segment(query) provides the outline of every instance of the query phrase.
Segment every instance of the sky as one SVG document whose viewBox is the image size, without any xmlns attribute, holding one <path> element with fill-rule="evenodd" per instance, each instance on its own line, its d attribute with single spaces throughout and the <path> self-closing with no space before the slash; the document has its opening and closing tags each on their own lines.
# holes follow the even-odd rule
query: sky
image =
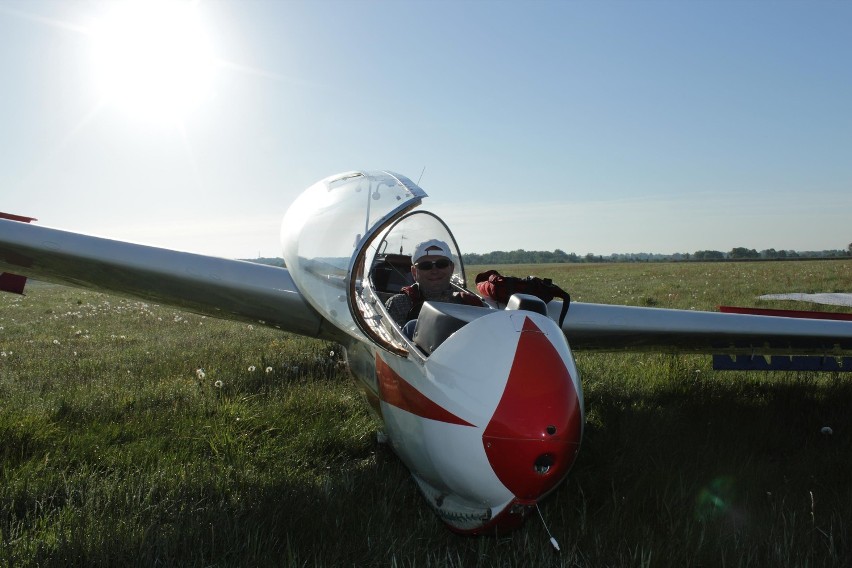
<svg viewBox="0 0 852 568">
<path fill-rule="evenodd" d="M 280 257 L 280 224 L 288 205 L 309 185 L 332 174 L 353 170 L 390 170 L 410 177 L 430 195 L 422 205 L 447 221 L 464 253 L 524 249 L 596 254 L 776 248 L 799 250 L 846 249 L 852 237 L 852 2 L 837 0 L 793 1 L 680 0 L 592 1 L 234 1 L 158 2 L 0 0 L 0 211 L 38 218 L 41 225 L 230 258 Z"/>
</svg>

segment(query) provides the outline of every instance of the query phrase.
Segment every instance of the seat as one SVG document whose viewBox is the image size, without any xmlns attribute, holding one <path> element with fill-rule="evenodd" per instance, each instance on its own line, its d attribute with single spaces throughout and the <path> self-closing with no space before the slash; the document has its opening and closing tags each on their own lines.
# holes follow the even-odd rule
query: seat
<svg viewBox="0 0 852 568">
<path fill-rule="evenodd" d="M 384 301 L 393 295 L 400 293 L 401 288 L 413 284 L 414 280 L 410 270 L 411 266 L 411 259 L 409 255 L 389 254 L 376 259 L 370 272 L 370 278 L 374 289 L 378 294 L 380 298 Z"/>
</svg>

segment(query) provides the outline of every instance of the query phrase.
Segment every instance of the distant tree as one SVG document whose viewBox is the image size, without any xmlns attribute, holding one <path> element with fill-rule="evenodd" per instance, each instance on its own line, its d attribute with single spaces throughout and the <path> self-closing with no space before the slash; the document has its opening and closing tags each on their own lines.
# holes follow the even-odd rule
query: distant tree
<svg viewBox="0 0 852 568">
<path fill-rule="evenodd" d="M 703 250 L 701 251 L 696 251 L 693 256 L 697 260 L 720 260 L 725 258 L 725 253 L 720 251 L 710 250 Z"/>
<path fill-rule="evenodd" d="M 570 260 L 569 255 L 560 249 L 555 249 L 553 252 L 553 261 L 560 263 L 569 262 Z"/>
<path fill-rule="evenodd" d="M 271 266 L 285 267 L 285 264 L 283 258 L 277 257 L 259 257 L 255 259 L 243 259 L 257 264 L 273 265 Z"/>
<path fill-rule="evenodd" d="M 738 259 L 759 258 L 759 253 L 754 249 L 748 249 L 744 247 L 736 247 L 729 252 L 729 257 L 733 259 Z"/>
<path fill-rule="evenodd" d="M 494 251 L 486 253 L 465 253 L 461 256 L 465 264 L 472 265 L 507 264 L 558 263 L 579 262 L 580 258 L 574 253 L 566 253 L 562 250 L 556 248 L 553 252 L 547 251 L 527 251 L 523 249 L 520 249 L 509 252 L 503 251 Z"/>
</svg>

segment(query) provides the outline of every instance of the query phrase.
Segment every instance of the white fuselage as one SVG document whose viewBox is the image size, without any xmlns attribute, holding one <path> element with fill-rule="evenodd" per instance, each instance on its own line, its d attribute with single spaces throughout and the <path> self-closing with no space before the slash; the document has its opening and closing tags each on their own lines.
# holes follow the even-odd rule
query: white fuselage
<svg viewBox="0 0 852 568">
<path fill-rule="evenodd" d="M 391 446 L 408 468 L 431 506 L 446 523 L 459 532 L 476 533 L 518 525 L 532 506 L 564 478 L 578 451 L 583 429 L 582 391 L 571 352 L 557 323 L 533 311 L 494 311 L 459 328 L 424 360 L 396 355 L 361 343 L 349 349 L 350 365 L 380 418 Z"/>
</svg>

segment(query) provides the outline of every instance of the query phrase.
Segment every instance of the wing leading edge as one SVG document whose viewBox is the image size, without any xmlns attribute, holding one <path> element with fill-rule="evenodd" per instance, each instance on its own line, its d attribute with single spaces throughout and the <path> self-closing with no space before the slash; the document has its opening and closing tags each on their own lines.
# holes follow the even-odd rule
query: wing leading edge
<svg viewBox="0 0 852 568">
<path fill-rule="evenodd" d="M 259 323 L 307 336 L 334 339 L 336 330 L 325 325 L 323 319 L 303 298 L 286 269 L 243 261 L 232 260 L 130 243 L 37 226 L 13 220 L 0 219 L 0 270 L 45 281 L 121 294 L 221 318 Z"/>
</svg>

